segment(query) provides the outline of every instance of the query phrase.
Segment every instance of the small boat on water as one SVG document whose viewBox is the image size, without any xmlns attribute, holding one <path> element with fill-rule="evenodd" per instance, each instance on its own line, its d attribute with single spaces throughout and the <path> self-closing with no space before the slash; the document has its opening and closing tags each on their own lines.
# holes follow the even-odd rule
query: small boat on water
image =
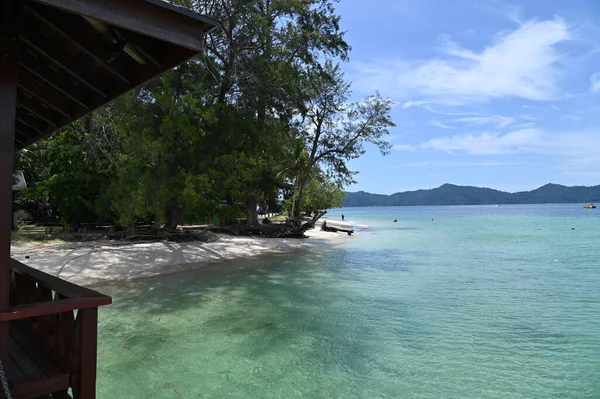
<svg viewBox="0 0 600 399">
<path fill-rule="evenodd" d="M 584 208 L 589 209 L 595 209 L 596 207 L 596 205 L 589 203 L 591 204 L 584 205 Z"/>
</svg>

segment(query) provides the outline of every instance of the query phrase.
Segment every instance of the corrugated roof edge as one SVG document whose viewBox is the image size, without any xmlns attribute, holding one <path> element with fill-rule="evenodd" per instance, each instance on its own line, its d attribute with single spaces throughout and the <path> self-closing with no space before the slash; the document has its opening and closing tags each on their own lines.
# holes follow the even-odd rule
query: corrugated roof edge
<svg viewBox="0 0 600 399">
<path fill-rule="evenodd" d="M 155 5 L 169 10 L 175 12 L 185 15 L 213 26 L 205 31 L 205 33 L 210 33 L 216 29 L 222 28 L 221 22 L 217 20 L 211 18 L 197 13 L 188 9 L 175 5 L 167 1 L 161 0 L 144 0 L 147 2 Z"/>
</svg>

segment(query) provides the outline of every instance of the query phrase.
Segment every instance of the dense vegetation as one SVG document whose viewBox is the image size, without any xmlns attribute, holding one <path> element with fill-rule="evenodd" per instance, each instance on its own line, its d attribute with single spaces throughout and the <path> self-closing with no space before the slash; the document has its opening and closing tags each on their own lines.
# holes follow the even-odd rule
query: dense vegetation
<svg viewBox="0 0 600 399">
<path fill-rule="evenodd" d="M 428 205 L 482 205 L 505 204 L 530 204 L 553 203 L 579 203 L 600 202 L 600 186 L 587 187 L 583 186 L 568 187 L 555 184 L 548 184 L 531 191 L 511 193 L 485 188 L 444 184 L 438 188 L 427 190 L 421 190 L 397 193 L 390 195 L 371 194 L 364 192 L 347 193 L 343 206 L 350 207 L 379 206 L 405 206 Z"/>
<path fill-rule="evenodd" d="M 362 156 L 366 142 L 373 144 L 386 154 L 390 147 L 385 138 L 394 124 L 390 118 L 392 102 L 376 93 L 357 103 L 350 102 L 350 86 L 340 69 L 340 64 L 347 61 L 350 47 L 344 38 L 334 6 L 335 0 L 199 0 L 177 0 L 178 4 L 221 20 L 224 28 L 208 36 L 204 54 L 76 122 L 48 139 L 17 154 L 16 168 L 23 170 L 29 187 L 17 196 L 16 208 L 27 212 L 36 221 L 75 225 L 83 223 L 113 223 L 123 227 L 142 222 L 173 229 L 177 224 L 206 220 L 217 212 L 231 221 L 243 217 L 250 223 L 257 223 L 257 208 L 273 210 L 279 208 L 282 199 L 292 215 L 340 206 L 344 196 L 343 185 L 353 182 L 354 172 L 347 168 L 347 161 Z"/>
</svg>

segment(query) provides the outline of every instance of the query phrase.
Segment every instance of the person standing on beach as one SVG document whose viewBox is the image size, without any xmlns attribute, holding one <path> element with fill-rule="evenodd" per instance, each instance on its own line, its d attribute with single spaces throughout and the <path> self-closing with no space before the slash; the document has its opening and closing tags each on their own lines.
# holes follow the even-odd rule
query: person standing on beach
<svg viewBox="0 0 600 399">
<path fill-rule="evenodd" d="M 345 220 L 345 216 L 343 214 L 341 216 L 343 222 Z"/>
</svg>

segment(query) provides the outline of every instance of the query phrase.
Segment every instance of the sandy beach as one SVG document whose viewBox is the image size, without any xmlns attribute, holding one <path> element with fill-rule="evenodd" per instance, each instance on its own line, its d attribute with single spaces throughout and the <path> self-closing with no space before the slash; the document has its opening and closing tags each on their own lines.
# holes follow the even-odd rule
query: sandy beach
<svg viewBox="0 0 600 399">
<path fill-rule="evenodd" d="M 47 244 L 36 242 L 13 242 L 10 255 L 17 260 L 42 271 L 80 285 L 87 285 L 116 280 L 125 280 L 155 276 L 159 274 L 195 268 L 211 263 L 257 256 L 272 253 L 287 253 L 300 250 L 316 249 L 323 245 L 336 245 L 353 238 L 343 233 L 321 232 L 319 223 L 316 228 L 308 231 L 306 239 L 288 239 L 245 237 L 237 237 L 220 235 L 217 241 L 208 243 L 202 242 L 189 242 L 183 243 L 167 242 L 135 243 L 124 241 L 97 241 L 73 242 L 58 244 Z M 351 229 L 350 223 L 332 222 L 328 220 L 328 224 Z"/>
</svg>

